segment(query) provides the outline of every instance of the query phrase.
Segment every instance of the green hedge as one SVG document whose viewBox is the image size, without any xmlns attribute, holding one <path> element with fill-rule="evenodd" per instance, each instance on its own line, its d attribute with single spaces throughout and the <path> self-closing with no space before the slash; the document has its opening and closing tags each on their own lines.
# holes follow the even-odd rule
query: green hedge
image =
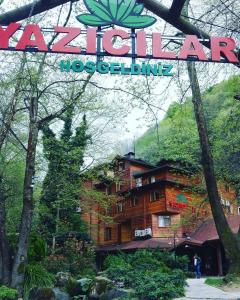
<svg viewBox="0 0 240 300">
<path fill-rule="evenodd" d="M 134 289 L 139 300 L 166 300 L 184 296 L 184 288 L 186 284 L 186 274 L 188 259 L 185 257 L 177 257 L 176 262 L 174 255 L 170 253 L 164 253 L 154 250 L 139 250 L 132 254 L 120 253 L 117 255 L 111 255 L 106 258 L 104 262 L 104 271 L 110 279 L 116 282 L 124 282 L 125 287 Z"/>
</svg>

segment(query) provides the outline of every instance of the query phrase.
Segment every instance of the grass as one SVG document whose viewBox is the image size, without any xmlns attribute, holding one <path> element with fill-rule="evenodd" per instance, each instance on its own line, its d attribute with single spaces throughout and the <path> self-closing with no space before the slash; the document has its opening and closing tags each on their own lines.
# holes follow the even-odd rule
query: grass
<svg viewBox="0 0 240 300">
<path fill-rule="evenodd" d="M 207 278 L 205 281 L 205 283 L 211 286 L 218 287 L 219 287 L 225 284 L 222 278 Z"/>
</svg>

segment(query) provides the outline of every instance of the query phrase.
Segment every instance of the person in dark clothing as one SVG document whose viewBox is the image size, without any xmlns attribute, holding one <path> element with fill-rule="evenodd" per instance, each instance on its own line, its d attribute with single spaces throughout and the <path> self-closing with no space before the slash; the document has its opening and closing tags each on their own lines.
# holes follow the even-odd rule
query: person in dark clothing
<svg viewBox="0 0 240 300">
<path fill-rule="evenodd" d="M 194 256 L 194 266 L 195 274 L 196 278 L 201 278 L 201 259 L 196 253 Z"/>
</svg>

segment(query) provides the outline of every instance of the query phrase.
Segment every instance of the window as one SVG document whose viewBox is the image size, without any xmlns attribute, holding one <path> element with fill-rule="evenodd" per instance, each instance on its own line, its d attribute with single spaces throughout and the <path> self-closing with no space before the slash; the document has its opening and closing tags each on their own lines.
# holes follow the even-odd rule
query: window
<svg viewBox="0 0 240 300">
<path fill-rule="evenodd" d="M 112 228 L 110 227 L 106 227 L 104 233 L 104 240 L 106 241 L 110 241 L 112 238 Z"/>
<path fill-rule="evenodd" d="M 79 213 L 82 211 L 81 207 L 79 206 L 76 207 L 76 212 Z"/>
<path fill-rule="evenodd" d="M 122 213 L 123 211 L 123 203 L 117 203 L 116 205 L 117 213 Z"/>
<path fill-rule="evenodd" d="M 224 186 L 225 192 L 229 192 L 230 189 L 228 185 L 226 183 Z"/>
<path fill-rule="evenodd" d="M 150 197 L 150 202 L 153 202 L 159 200 L 161 196 L 160 191 L 156 190 L 154 191 L 152 191 Z"/>
<path fill-rule="evenodd" d="M 238 206 L 238 215 L 240 215 L 240 206 Z"/>
<path fill-rule="evenodd" d="M 110 206 L 108 207 L 107 207 L 106 211 L 107 215 L 112 215 L 112 207 Z"/>
<path fill-rule="evenodd" d="M 171 225 L 171 217 L 169 216 L 163 215 L 165 216 L 158 216 L 158 221 L 159 227 L 167 227 Z"/>
<path fill-rule="evenodd" d="M 156 180 L 155 176 L 152 176 L 148 178 L 149 184 L 151 183 L 155 183 L 156 181 Z"/>
<path fill-rule="evenodd" d="M 136 181 L 136 185 L 137 187 L 141 187 L 142 185 L 142 178 L 140 177 L 141 178 L 137 178 Z"/>
<path fill-rule="evenodd" d="M 107 188 L 107 195 L 111 195 L 112 193 L 112 185 L 109 185 Z"/>
<path fill-rule="evenodd" d="M 130 205 L 131 207 L 135 207 L 138 203 L 139 201 L 138 197 L 134 196 L 133 196 L 130 201 Z"/>
<path fill-rule="evenodd" d="M 116 192 L 122 191 L 124 188 L 124 182 L 117 182 L 116 185 Z"/>
<path fill-rule="evenodd" d="M 123 162 L 119 162 L 118 169 L 120 171 L 126 170 L 125 169 L 125 163 Z"/>
<path fill-rule="evenodd" d="M 229 215 L 231 212 L 231 206 L 226 206 L 226 211 Z"/>
</svg>

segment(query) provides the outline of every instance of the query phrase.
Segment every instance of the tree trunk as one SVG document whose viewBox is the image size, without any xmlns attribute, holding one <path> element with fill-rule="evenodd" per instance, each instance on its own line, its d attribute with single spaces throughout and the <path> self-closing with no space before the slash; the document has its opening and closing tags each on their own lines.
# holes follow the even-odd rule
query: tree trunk
<svg viewBox="0 0 240 300">
<path fill-rule="evenodd" d="M 2 266 L 0 272 L 1 276 L 0 281 L 1 279 L 2 284 L 7 285 L 10 283 L 11 266 L 11 262 L 10 249 L 6 234 L 5 222 L 6 218 L 5 202 L 6 198 L 4 193 L 4 189 L 2 187 L 3 183 L 3 179 L 1 175 L 0 176 L 0 246 L 1 266 Z"/>
<path fill-rule="evenodd" d="M 12 273 L 12 279 L 11 286 L 18 289 L 19 296 L 22 296 L 22 287 L 24 279 L 24 267 L 27 262 L 27 254 L 29 237 L 31 229 L 32 218 L 33 212 L 33 181 L 35 170 L 35 164 L 36 150 L 39 130 L 37 120 L 38 102 L 38 98 L 32 98 L 30 102 L 30 118 L 29 131 L 27 153 L 23 195 L 23 205 L 19 235 L 19 238 L 15 255 Z"/>
<path fill-rule="evenodd" d="M 207 191 L 212 212 L 216 227 L 220 240 L 224 247 L 230 266 L 229 273 L 235 273 L 240 274 L 240 242 L 238 234 L 233 233 L 229 226 L 221 204 L 220 197 L 218 192 L 217 183 L 214 170 L 214 164 L 209 141 L 208 136 L 207 127 L 204 115 L 203 105 L 197 75 L 195 64 L 194 62 L 187 62 L 188 71 L 192 93 L 192 101 L 193 103 L 195 116 L 197 124 L 200 141 L 202 156 L 202 163 L 206 185 Z"/>
</svg>

